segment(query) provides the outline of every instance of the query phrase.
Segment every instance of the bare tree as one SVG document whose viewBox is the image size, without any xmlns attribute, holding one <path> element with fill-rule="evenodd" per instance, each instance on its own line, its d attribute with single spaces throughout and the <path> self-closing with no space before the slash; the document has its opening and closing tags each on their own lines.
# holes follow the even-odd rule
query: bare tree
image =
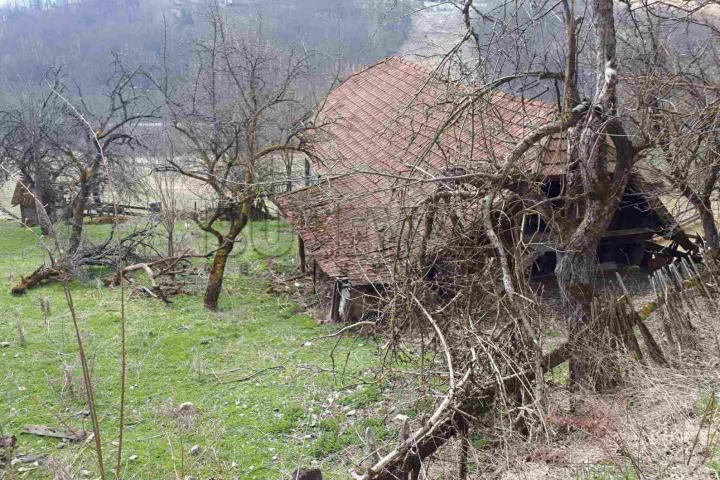
<svg viewBox="0 0 720 480">
<path fill-rule="evenodd" d="M 307 74 L 305 58 L 293 52 L 285 54 L 264 42 L 260 32 L 239 33 L 234 31 L 216 5 L 211 5 L 208 12 L 209 37 L 196 43 L 192 77 L 186 86 L 171 92 L 167 82 L 156 82 L 166 99 L 167 123 L 172 130 L 171 137 L 176 144 L 177 157 L 169 160 L 170 168 L 196 182 L 208 196 L 207 215 L 196 215 L 195 221 L 200 229 L 212 235 L 217 241 L 204 301 L 206 308 L 217 309 L 228 259 L 241 233 L 250 220 L 253 207 L 261 198 L 262 189 L 258 177 L 258 163 L 273 154 L 300 148 L 290 142 L 297 124 L 283 117 L 288 128 L 277 128 L 281 113 L 288 112 L 287 105 L 298 103 L 293 89 Z"/>
<path fill-rule="evenodd" d="M 653 6 L 639 11 L 628 11 L 629 18 L 621 36 L 623 53 L 629 66 L 625 89 L 629 110 L 634 122 L 633 128 L 651 147 L 644 154 L 647 166 L 689 201 L 701 222 L 706 248 L 713 250 L 720 248 L 720 238 L 711 198 L 716 195 L 720 173 L 720 138 L 717 133 L 720 123 L 720 85 L 718 81 L 718 52 L 715 44 L 717 35 L 711 24 L 695 24 L 678 8 Z"/>
<path fill-rule="evenodd" d="M 127 190 L 132 184 L 131 178 L 136 171 L 125 161 L 129 158 L 128 153 L 134 148 L 140 146 L 137 129 L 141 121 L 155 118 L 156 108 L 148 102 L 144 89 L 136 87 L 136 82 L 143 77 L 139 69 L 127 71 L 117 59 L 114 63 L 117 72 L 110 81 L 103 106 L 97 109 L 90 106 L 79 91 L 77 107 L 57 85 L 52 91 L 64 104 L 64 120 L 60 127 L 48 133 L 54 149 L 63 158 L 65 166 L 64 175 L 69 178 L 69 207 L 67 217 L 71 226 L 68 253 L 72 254 L 80 248 L 83 235 L 85 213 L 92 199 L 100 207 L 102 202 L 100 193 L 111 175 L 117 176 L 117 181 L 123 183 Z"/>
<path fill-rule="evenodd" d="M 28 103 L 5 111 L 3 118 L 3 148 L 6 166 L 20 172 L 29 184 L 38 212 L 38 218 L 44 232 L 49 234 L 60 230 L 53 227 L 53 221 L 69 223 L 70 231 L 67 245 L 56 243 L 53 247 L 47 246 L 51 267 L 42 266 L 13 289 L 14 293 L 21 294 L 43 281 L 74 274 L 77 269 L 85 265 L 114 265 L 127 259 L 137 259 L 135 248 L 143 246 L 148 235 L 152 235 L 151 229 L 140 228 L 125 238 L 115 239 L 116 229 L 114 225 L 106 239 L 98 245 L 83 246 L 85 217 L 90 206 L 116 215 L 118 209 L 102 203 L 101 195 L 104 187 L 113 181 L 123 185 L 126 192 L 131 191 L 136 179 L 137 169 L 133 167 L 129 152 L 138 145 L 137 128 L 142 120 L 153 118 L 155 107 L 146 102 L 147 97 L 142 89 L 136 89 L 135 82 L 140 79 L 139 70 L 126 71 L 117 58 L 114 63 L 116 74 L 109 81 L 106 99 L 90 106 L 79 90 L 77 95 L 71 96 L 60 79 L 60 71 L 53 71 L 41 101 Z"/>
<path fill-rule="evenodd" d="M 40 96 L 24 93 L 18 93 L 15 104 L 5 105 L 0 116 L 0 156 L 4 169 L 8 172 L 17 172 L 22 178 L 22 183 L 36 199 L 36 205 L 46 212 L 50 221 L 57 221 L 63 213 L 64 187 L 62 178 L 65 165 L 58 157 L 49 134 L 62 121 L 63 111 L 61 103 L 52 90 L 47 90 Z M 41 222 L 41 227 L 44 234 L 48 234 L 50 229 L 48 222 Z M 37 218 L 43 218 L 38 210 Z M 57 88 L 59 82 L 54 82 Z"/>
</svg>

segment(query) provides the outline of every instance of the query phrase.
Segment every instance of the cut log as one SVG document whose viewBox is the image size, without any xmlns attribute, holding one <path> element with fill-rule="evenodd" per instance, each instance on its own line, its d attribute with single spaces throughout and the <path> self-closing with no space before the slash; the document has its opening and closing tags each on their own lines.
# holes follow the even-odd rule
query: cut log
<svg viewBox="0 0 720 480">
<path fill-rule="evenodd" d="M 63 271 L 44 266 L 41 266 L 28 277 L 23 277 L 18 285 L 11 289 L 11 293 L 14 295 L 24 295 L 28 290 L 37 286 L 45 281 L 56 280 L 60 279 L 64 275 Z"/>
</svg>

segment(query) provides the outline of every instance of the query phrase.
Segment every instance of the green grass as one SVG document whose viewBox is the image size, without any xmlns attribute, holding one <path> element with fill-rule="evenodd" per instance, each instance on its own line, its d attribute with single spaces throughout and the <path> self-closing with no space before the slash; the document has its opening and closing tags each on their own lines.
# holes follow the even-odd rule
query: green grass
<svg viewBox="0 0 720 480">
<path fill-rule="evenodd" d="M 569 385 L 569 362 L 565 361 L 556 367 L 548 371 L 545 375 L 545 380 L 554 383 L 558 385 Z"/>
<path fill-rule="evenodd" d="M 380 419 L 345 414 L 350 407 L 372 412 L 381 395 L 379 386 L 368 385 L 356 390 L 356 384 L 373 381 L 367 368 L 378 360 L 375 342 L 344 339 L 333 353 L 337 370 L 333 375 L 331 354 L 335 340 L 315 341 L 308 347 L 301 346 L 309 339 L 333 331 L 336 327 L 321 327 L 288 298 L 267 292 L 267 269 L 270 261 L 275 271 L 292 271 L 292 237 L 275 235 L 287 229 L 280 223 L 255 224 L 230 264 L 219 313 L 204 311 L 201 295 L 177 297 L 169 307 L 157 300 L 133 297 L 127 304 L 127 357 L 128 361 L 123 479 L 174 478 L 178 477 L 272 479 L 282 478 L 296 467 L 319 463 L 329 478 L 345 478 L 348 456 L 339 453 L 361 443 L 358 434 L 370 426 L 380 439 L 390 435 Z M 92 447 L 74 444 L 59 449 L 60 441 L 19 433 L 25 425 L 42 424 L 58 427 L 66 425 L 91 431 L 90 420 L 77 413 L 86 410 L 81 382 L 81 370 L 70 316 L 59 283 L 42 286 L 21 297 L 10 296 L 11 284 L 40 265 L 42 253 L 33 234 L 10 223 L 0 221 L 0 340 L 11 344 L 0 350 L 0 430 L 18 435 L 18 453 L 43 454 L 63 461 L 75 475 L 85 469 L 98 476 Z M 120 344 L 120 291 L 99 286 L 98 276 L 108 272 L 98 269 L 86 279 L 71 284 L 92 371 L 96 402 L 102 430 L 106 470 L 110 472 L 115 459 L 118 428 Z M 251 380 L 218 384 L 213 373 L 230 369 L 238 370 L 222 378 L 240 378 L 268 368 Z M 177 417 L 172 410 L 183 402 L 192 402 L 200 412 L 194 417 Z M 25 478 L 53 478 L 50 470 L 42 467 L 21 476 Z M 40 309 L 40 298 L 47 299 L 52 309 L 46 322 Z M 88 227 L 89 236 L 99 237 L 109 226 Z M 71 392 L 63 380 L 63 369 L 72 370 Z M 199 456 L 187 453 L 193 444 L 202 447 Z M 25 345 L 21 344 L 17 321 L 24 331 Z M 332 396 L 342 399 L 331 403 Z"/>
<path fill-rule="evenodd" d="M 630 467 L 620 468 L 614 465 L 586 465 L 577 475 L 577 480 L 637 480 L 638 478 L 634 471 Z"/>
</svg>

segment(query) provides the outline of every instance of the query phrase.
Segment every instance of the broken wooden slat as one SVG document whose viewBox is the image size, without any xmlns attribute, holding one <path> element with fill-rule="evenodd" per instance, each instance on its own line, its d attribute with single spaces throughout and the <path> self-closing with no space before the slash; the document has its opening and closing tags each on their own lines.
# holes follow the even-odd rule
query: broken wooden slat
<svg viewBox="0 0 720 480">
<path fill-rule="evenodd" d="M 88 433 L 83 430 L 75 431 L 58 429 L 42 425 L 29 425 L 23 428 L 22 433 L 25 433 L 40 436 L 64 439 L 71 441 L 84 441 Z"/>
<path fill-rule="evenodd" d="M 616 277 L 623 292 L 626 303 L 629 307 L 632 318 L 639 329 L 651 358 L 658 364 L 663 365 L 667 365 L 668 363 L 661 348 L 654 338 L 650 331 L 644 323 L 642 318 L 635 309 L 634 303 L 620 275 L 616 271 Z M 632 336 L 636 343 L 637 341 L 633 333 Z M 639 353 L 639 345 L 637 348 L 636 355 Z"/>
</svg>

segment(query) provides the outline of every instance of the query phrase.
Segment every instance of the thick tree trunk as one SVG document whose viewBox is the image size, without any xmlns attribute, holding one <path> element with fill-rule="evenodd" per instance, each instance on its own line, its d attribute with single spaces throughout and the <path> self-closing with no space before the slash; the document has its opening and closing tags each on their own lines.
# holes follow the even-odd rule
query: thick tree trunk
<svg viewBox="0 0 720 480">
<path fill-rule="evenodd" d="M 590 326 L 592 300 L 594 295 L 593 282 L 597 247 L 615 212 L 626 189 L 635 156 L 635 151 L 620 121 L 616 116 L 616 93 L 617 81 L 613 0 L 594 0 L 595 28 L 599 43 L 598 62 L 603 68 L 602 75 L 604 79 L 586 118 L 570 138 L 570 161 L 578 165 L 576 177 L 568 188 L 582 194 L 577 203 L 570 203 L 568 225 L 577 225 L 562 247 L 556 268 L 557 280 L 563 296 L 570 308 L 568 330 L 572 354 L 570 361 L 571 384 L 592 386 L 591 371 L 591 349 L 587 348 L 592 340 L 592 333 L 586 329 Z M 616 148 L 615 166 L 610 174 L 606 144 L 607 138 L 611 138 Z"/>
<path fill-rule="evenodd" d="M 231 218 L 230 228 L 228 234 L 223 236 L 218 232 L 207 226 L 208 231 L 212 231 L 218 238 L 220 245 L 215 253 L 212 265 L 204 299 L 204 306 L 213 311 L 218 309 L 218 302 L 222 289 L 226 265 L 230 254 L 234 247 L 236 239 L 248 223 L 253 199 L 245 199 L 240 209 L 228 212 Z"/>
<path fill-rule="evenodd" d="M 71 225 L 71 234 L 70 236 L 68 253 L 71 254 L 76 252 L 79 248 L 82 239 L 82 235 L 84 227 L 84 211 L 86 207 L 87 199 L 85 196 L 79 197 L 74 200 L 72 208 Z"/>
<path fill-rule="evenodd" d="M 204 299 L 204 303 L 205 307 L 211 310 L 217 310 L 219 298 L 222 288 L 225 270 L 228 258 L 234 246 L 234 240 L 226 239 L 223 245 L 216 251 L 213 262 Z"/>
<path fill-rule="evenodd" d="M 559 255 L 556 270 L 556 277 L 564 299 L 570 307 L 568 330 L 568 343 L 571 347 L 570 356 L 570 381 L 572 385 L 576 385 L 588 378 L 592 370 L 586 339 L 588 334 L 587 329 L 592 319 L 591 305 L 594 294 L 593 282 L 596 266 L 595 254 L 568 251 Z"/>
</svg>

